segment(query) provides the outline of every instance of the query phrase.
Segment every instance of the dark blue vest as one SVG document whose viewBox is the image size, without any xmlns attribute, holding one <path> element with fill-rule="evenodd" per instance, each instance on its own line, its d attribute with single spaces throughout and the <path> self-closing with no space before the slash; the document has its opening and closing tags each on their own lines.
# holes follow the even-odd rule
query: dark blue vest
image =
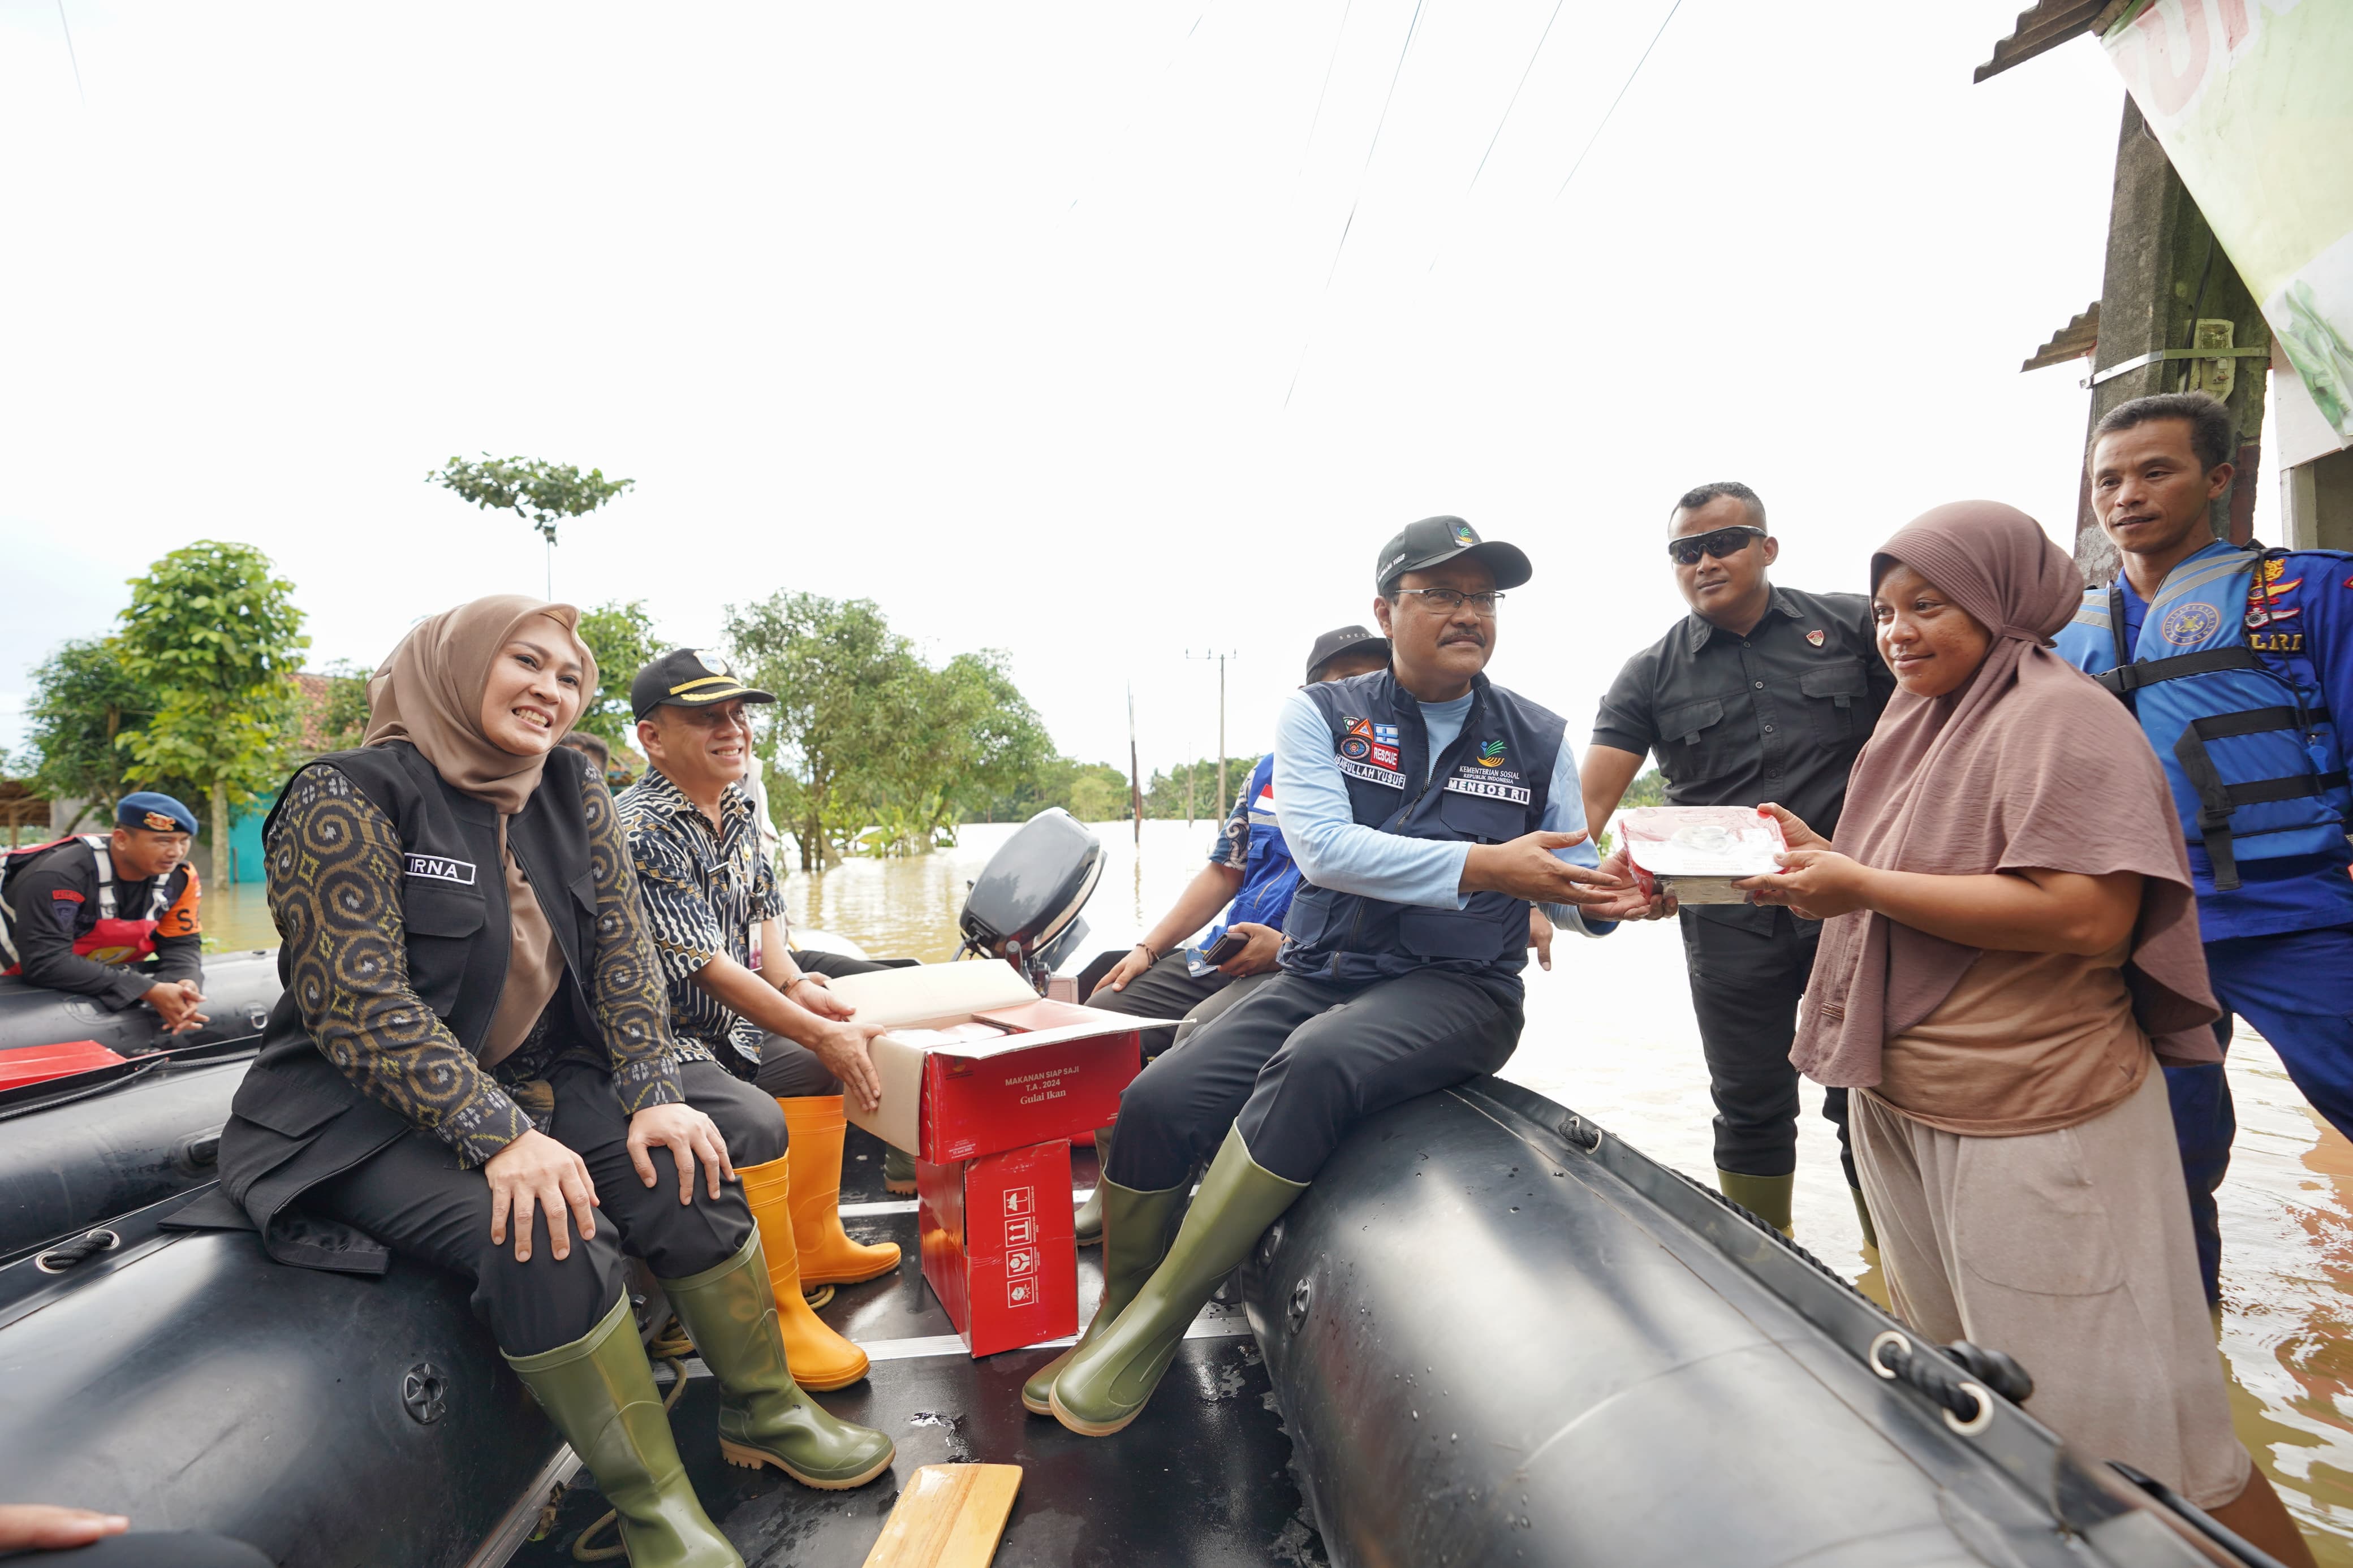
<svg viewBox="0 0 2353 1568">
<path fill-rule="evenodd" d="M 1461 732 L 1433 765 L 1419 702 L 1387 669 L 1304 689 L 1326 721 L 1357 824 L 1402 837 L 1494 845 L 1534 832 L 1541 821 L 1566 729 L 1563 719 L 1478 676 Z M 1428 968 L 1515 974 L 1525 963 L 1529 904 L 1496 892 L 1474 892 L 1461 910 L 1407 905 L 1301 883 L 1285 922 L 1280 963 L 1289 973 L 1358 984 Z"/>
</svg>

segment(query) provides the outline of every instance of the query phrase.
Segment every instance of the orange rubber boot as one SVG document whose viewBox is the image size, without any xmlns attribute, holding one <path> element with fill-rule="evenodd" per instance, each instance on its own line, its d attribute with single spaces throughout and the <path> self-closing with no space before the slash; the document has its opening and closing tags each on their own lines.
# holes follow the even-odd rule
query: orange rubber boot
<svg viewBox="0 0 2353 1568">
<path fill-rule="evenodd" d="M 854 1241 L 844 1231 L 838 1210 L 846 1123 L 841 1096 L 778 1099 L 790 1134 L 786 1160 L 792 1170 L 791 1215 L 802 1281 L 807 1285 L 859 1283 L 893 1271 L 901 1259 L 896 1244 L 864 1245 Z"/>
<path fill-rule="evenodd" d="M 806 1390 L 827 1391 L 840 1388 L 867 1375 L 870 1356 L 819 1319 L 803 1294 L 792 1217 L 789 1158 L 737 1170 L 744 1194 L 756 1223 L 791 1376 Z"/>
</svg>

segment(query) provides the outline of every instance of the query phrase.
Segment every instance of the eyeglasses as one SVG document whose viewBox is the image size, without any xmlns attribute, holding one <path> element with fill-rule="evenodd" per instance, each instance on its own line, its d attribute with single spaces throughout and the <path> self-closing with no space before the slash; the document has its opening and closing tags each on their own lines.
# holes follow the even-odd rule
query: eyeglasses
<svg viewBox="0 0 2353 1568">
<path fill-rule="evenodd" d="M 1493 618 L 1504 595 L 1502 592 L 1463 593 L 1456 590 L 1411 588 L 1398 590 L 1396 596 L 1401 599 L 1409 595 L 1419 595 L 1425 608 L 1440 615 L 1451 616 L 1468 605 L 1475 616 L 1483 618 Z"/>
<path fill-rule="evenodd" d="M 1752 525 L 1732 525 L 1700 535 L 1682 537 L 1670 541 L 1667 547 L 1672 559 L 1681 565 L 1695 565 L 1704 554 L 1713 558 L 1724 558 L 1747 548 L 1753 540 L 1767 537 L 1767 530 Z"/>
</svg>

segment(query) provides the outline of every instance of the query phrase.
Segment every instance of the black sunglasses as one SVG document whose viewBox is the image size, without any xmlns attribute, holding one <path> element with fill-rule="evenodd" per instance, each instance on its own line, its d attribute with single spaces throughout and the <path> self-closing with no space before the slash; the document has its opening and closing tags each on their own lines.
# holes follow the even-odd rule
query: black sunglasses
<svg viewBox="0 0 2353 1568">
<path fill-rule="evenodd" d="M 1668 542 L 1668 551 L 1673 561 L 1682 565 L 1695 565 L 1704 553 L 1707 557 L 1724 558 L 1748 547 L 1752 540 L 1767 537 L 1767 530 L 1754 525 L 1732 525 L 1700 535 L 1678 538 Z"/>
</svg>

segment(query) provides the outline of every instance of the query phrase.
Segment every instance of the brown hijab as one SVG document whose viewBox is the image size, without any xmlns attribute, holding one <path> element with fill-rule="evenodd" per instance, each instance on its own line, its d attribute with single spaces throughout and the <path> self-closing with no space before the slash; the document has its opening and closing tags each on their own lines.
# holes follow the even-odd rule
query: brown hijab
<svg viewBox="0 0 2353 1568">
<path fill-rule="evenodd" d="M 529 630 L 573 649 L 583 666 L 582 709 L 594 700 L 597 673 L 594 658 L 576 633 L 579 613 L 574 605 L 544 603 L 523 595 L 491 595 L 460 605 L 417 624 L 374 675 L 367 687 L 371 716 L 364 744 L 371 747 L 397 740 L 408 740 L 452 787 L 492 805 L 503 816 L 519 813 L 539 784 L 546 754 L 519 755 L 496 745 L 481 729 L 480 710 L 493 661 L 505 644 Z"/>
<path fill-rule="evenodd" d="M 594 699 L 597 675 L 594 657 L 577 636 L 578 609 L 518 595 L 492 595 L 470 602 L 417 624 L 377 670 L 367 687 L 371 714 L 364 745 L 409 741 L 451 787 L 491 805 L 499 814 L 499 832 L 512 943 L 507 977 L 481 1048 L 482 1063 L 492 1066 L 522 1042 L 555 993 L 563 963 L 548 918 L 506 842 L 506 818 L 522 811 L 541 781 L 547 752 L 522 756 L 495 744 L 481 727 L 481 710 L 494 660 L 507 643 L 525 635 L 571 649 L 583 667 L 579 712 Z"/>
<path fill-rule="evenodd" d="M 2126 972 L 2137 1017 L 2166 1062 L 2220 1060 L 2208 1023 L 2219 1016 L 2207 980 L 2183 837 L 2160 766 L 2138 726 L 2117 700 L 2047 646 L 2079 605 L 2084 583 L 2070 559 L 2025 513 L 1992 501 L 1961 501 L 1929 510 L 1902 530 L 1872 558 L 1873 587 L 1895 563 L 1908 564 L 1993 635 L 1982 665 L 1960 689 L 1931 700 L 1898 690 L 1854 766 L 1835 847 L 1871 867 L 1950 876 L 2038 868 L 2097 876 L 2129 870 L 2143 876 L 2141 906 Z M 1826 921 L 1790 1059 L 1807 1075 L 1830 1087 L 1867 1087 L 1878 1083 L 1883 1042 L 1917 1026 L 1943 1002 L 1981 952 L 1862 910 Z"/>
</svg>

